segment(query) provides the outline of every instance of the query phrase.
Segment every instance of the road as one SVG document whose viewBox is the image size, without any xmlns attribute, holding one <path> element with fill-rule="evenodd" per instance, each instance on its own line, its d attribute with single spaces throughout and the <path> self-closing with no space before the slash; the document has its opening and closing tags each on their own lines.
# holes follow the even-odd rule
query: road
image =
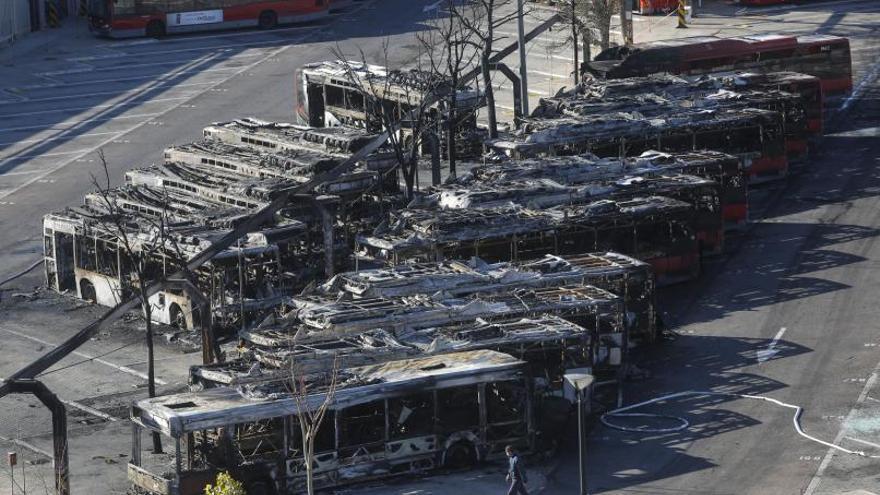
<svg viewBox="0 0 880 495">
<path fill-rule="evenodd" d="M 880 390 L 876 390 L 880 351 L 877 329 L 880 243 L 878 158 L 880 154 L 880 81 L 876 80 L 880 50 L 880 8 L 871 2 L 827 3 L 736 18 L 700 17 L 687 34 L 787 31 L 843 34 L 852 38 L 856 81 L 866 81 L 833 132 L 806 163 L 799 165 L 787 184 L 759 188 L 755 197 L 764 209 L 751 230 L 736 242 L 736 251 L 709 265 L 700 281 L 662 293 L 663 308 L 676 333 L 675 339 L 641 351 L 641 365 L 652 374 L 651 378 L 628 385 L 627 404 L 686 390 L 709 390 L 769 396 L 805 408 L 802 424 L 809 434 L 849 449 L 880 456 Z M 633 434 L 596 426 L 589 439 L 589 493 L 802 494 L 879 493 L 880 462 L 845 454 L 798 436 L 792 425 L 792 412 L 761 401 L 712 397 L 693 397 L 645 407 L 644 411 L 680 416 L 691 423 L 683 433 Z M 577 493 L 576 446 L 568 445 L 550 493 Z M 671 421 L 638 422 L 618 420 L 628 426 L 672 427 Z"/>
</svg>

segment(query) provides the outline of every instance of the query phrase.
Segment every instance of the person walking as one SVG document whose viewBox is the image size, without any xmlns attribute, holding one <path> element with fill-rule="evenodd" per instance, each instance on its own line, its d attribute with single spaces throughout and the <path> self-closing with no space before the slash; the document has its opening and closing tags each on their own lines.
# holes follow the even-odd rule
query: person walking
<svg viewBox="0 0 880 495">
<path fill-rule="evenodd" d="M 509 469 L 506 479 L 510 484 L 508 495 L 528 495 L 525 485 L 528 481 L 525 470 L 523 468 L 518 455 L 512 446 L 510 444 L 504 448 L 509 461 Z"/>
</svg>

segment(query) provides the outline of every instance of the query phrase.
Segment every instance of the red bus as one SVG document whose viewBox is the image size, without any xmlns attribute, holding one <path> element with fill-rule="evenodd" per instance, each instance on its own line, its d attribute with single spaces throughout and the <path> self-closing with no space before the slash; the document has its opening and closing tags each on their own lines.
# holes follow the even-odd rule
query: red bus
<svg viewBox="0 0 880 495">
<path fill-rule="evenodd" d="M 687 75 L 699 75 L 729 71 L 747 71 L 766 72 L 793 71 L 818 77 L 824 94 L 846 92 L 852 89 L 851 53 L 848 38 L 826 35 L 814 35 L 796 36 L 770 34 L 724 38 L 705 36 L 663 40 L 609 48 L 598 54 L 594 60 L 585 64 L 585 70 L 601 78 L 613 79 L 640 76 L 664 72 Z"/>
<path fill-rule="evenodd" d="M 774 72 L 772 73 L 742 73 L 722 78 L 722 84 L 732 89 L 774 89 L 799 95 L 804 105 L 807 121 L 807 131 L 814 136 L 819 136 L 823 135 L 824 113 L 824 100 L 821 88 L 821 82 L 817 77 L 793 72 Z"/>
<path fill-rule="evenodd" d="M 679 3 L 678 0 L 639 0 L 634 3 L 634 10 L 643 15 L 657 14 L 670 12 L 677 9 Z"/>
<path fill-rule="evenodd" d="M 141 36 L 160 37 L 166 34 L 257 26 L 264 29 L 269 29 L 281 24 L 310 21 L 328 16 L 331 0 L 88 0 L 89 30 L 98 35 L 123 38 Z"/>
</svg>

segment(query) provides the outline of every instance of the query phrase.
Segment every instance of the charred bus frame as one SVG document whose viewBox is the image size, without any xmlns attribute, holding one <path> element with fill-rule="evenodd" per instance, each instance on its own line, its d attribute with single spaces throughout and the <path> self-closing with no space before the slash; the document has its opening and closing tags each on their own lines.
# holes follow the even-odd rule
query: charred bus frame
<svg viewBox="0 0 880 495">
<path fill-rule="evenodd" d="M 504 445 L 513 444 L 525 451 L 533 451 L 538 444 L 537 414 L 544 408 L 536 407 L 535 386 L 522 361 L 495 351 L 473 351 L 394 361 L 368 366 L 301 375 L 296 379 L 308 384 L 308 393 L 297 399 L 283 381 L 247 385 L 242 388 L 222 387 L 137 401 L 132 406 L 132 458 L 128 465 L 128 478 L 136 486 L 154 495 L 198 495 L 219 471 L 227 470 L 244 482 L 249 493 L 294 493 L 303 490 L 305 473 L 298 416 L 323 404 L 333 379 L 337 385 L 329 403 L 329 412 L 317 435 L 314 462 L 316 488 L 327 488 L 402 473 L 421 472 L 442 466 L 460 467 L 503 455 Z M 164 458 L 168 463 L 155 465 L 159 459 L 142 457 L 141 438 L 144 431 L 161 433 L 171 439 L 175 453 Z"/>
</svg>

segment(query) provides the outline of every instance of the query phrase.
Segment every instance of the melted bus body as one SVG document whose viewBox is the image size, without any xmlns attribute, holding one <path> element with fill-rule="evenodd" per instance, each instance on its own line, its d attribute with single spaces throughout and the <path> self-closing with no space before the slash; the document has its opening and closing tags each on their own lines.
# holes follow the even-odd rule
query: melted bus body
<svg viewBox="0 0 880 495">
<path fill-rule="evenodd" d="M 613 79 L 646 75 L 665 72 L 686 75 L 697 75 L 729 71 L 750 71 L 765 72 L 794 71 L 815 76 L 820 79 L 823 92 L 827 94 L 848 92 L 852 89 L 852 74 L 850 44 L 847 38 L 828 35 L 752 35 L 732 38 L 705 36 L 648 42 L 606 49 L 596 56 L 595 60 L 584 64 L 586 71 L 603 78 Z"/>
</svg>

